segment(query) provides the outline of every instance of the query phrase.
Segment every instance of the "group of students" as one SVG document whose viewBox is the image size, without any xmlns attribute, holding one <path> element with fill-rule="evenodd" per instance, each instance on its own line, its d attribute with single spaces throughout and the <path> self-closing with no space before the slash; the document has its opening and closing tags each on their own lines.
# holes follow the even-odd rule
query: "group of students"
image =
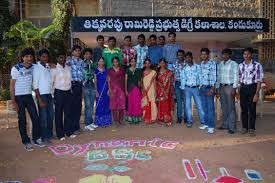
<svg viewBox="0 0 275 183">
<path fill-rule="evenodd" d="M 125 36 L 123 48 L 116 48 L 116 37 L 108 37 L 108 47 L 104 47 L 104 36 L 98 35 L 97 40 L 98 46 L 93 49 L 87 48 L 83 49 L 77 45 L 72 48 L 71 56 L 67 57 L 66 52 L 59 52 L 58 57 L 58 64 L 49 64 L 49 52 L 45 49 L 38 51 L 39 61 L 34 65 L 35 51 L 28 47 L 21 52 L 21 61 L 12 68 L 10 89 L 13 106 L 18 111 L 19 129 L 23 144 L 28 151 L 34 150 L 26 131 L 26 120 L 25 107 L 28 111 L 33 125 L 32 137 L 34 144 L 41 147 L 50 142 L 53 136 L 53 118 L 55 121 L 56 135 L 62 142 L 66 137 L 75 138 L 80 132 L 80 121 L 82 105 L 82 96 L 84 96 L 85 111 L 84 116 L 85 130 L 92 131 L 99 126 L 106 127 L 115 123 L 118 127 L 126 122 L 133 124 L 141 122 L 148 124 L 157 123 L 171 126 L 173 119 L 173 111 L 177 111 L 177 123 L 185 122 L 188 128 L 192 127 L 191 97 L 194 98 L 201 126 L 198 128 L 205 130 L 210 134 L 214 133 L 215 125 L 215 117 L 214 96 L 218 95 L 221 100 L 222 112 L 222 125 L 218 129 L 226 129 L 231 134 L 236 133 L 235 93 L 239 90 L 242 113 L 242 134 L 249 133 L 254 136 L 256 113 L 256 105 L 259 95 L 260 84 L 263 78 L 262 65 L 252 59 L 253 48 L 246 48 L 243 52 L 244 61 L 239 65 L 230 58 L 232 51 L 225 48 L 222 52 L 223 61 L 217 65 L 215 61 L 209 59 L 209 48 L 201 48 L 201 61 L 193 62 L 192 52 L 185 52 L 176 41 L 176 35 L 173 31 L 168 34 L 169 41 L 165 44 L 165 36 L 160 36 L 158 45 L 156 34 L 149 37 L 149 48 L 145 43 L 145 37 L 142 33 L 138 37 L 138 45 L 131 47 L 131 36 Z M 32 89 L 35 91 L 38 109 L 38 114 L 32 95 Z"/>
</svg>

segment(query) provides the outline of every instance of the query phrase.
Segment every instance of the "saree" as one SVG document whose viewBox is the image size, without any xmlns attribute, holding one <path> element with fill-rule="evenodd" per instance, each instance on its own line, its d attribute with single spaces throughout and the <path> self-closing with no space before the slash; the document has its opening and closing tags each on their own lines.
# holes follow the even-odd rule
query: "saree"
<svg viewBox="0 0 275 183">
<path fill-rule="evenodd" d="M 144 73 L 142 81 L 143 86 L 144 90 L 142 96 L 141 106 L 143 111 L 143 114 L 144 122 L 148 124 L 155 122 L 157 118 L 157 108 L 155 100 L 156 95 L 155 80 L 156 76 L 156 72 L 153 70 L 151 70 L 151 71 L 147 73 L 145 71 Z"/>
<path fill-rule="evenodd" d="M 96 68 L 95 73 L 97 81 L 97 91 L 99 95 L 100 96 L 96 98 L 96 104 L 95 117 L 95 121 L 94 123 L 99 126 L 104 127 L 108 126 L 112 124 L 112 118 L 111 111 L 109 107 L 108 85 L 107 82 L 107 69 L 106 69 L 102 72 L 97 69 Z"/>
<path fill-rule="evenodd" d="M 135 69 L 135 71 L 132 71 L 130 68 L 126 70 L 127 80 L 128 103 L 127 107 L 128 105 L 127 111 L 125 117 L 125 121 L 132 123 L 138 123 L 144 120 L 143 119 L 143 118 L 141 106 L 141 94 L 139 86 L 139 82 L 141 81 L 141 70 L 139 69 Z"/>
<path fill-rule="evenodd" d="M 173 73 L 167 69 L 163 73 L 159 73 L 157 77 L 156 88 L 157 93 L 157 97 L 158 117 L 158 121 L 163 122 L 164 122 L 167 124 L 171 124 L 172 120 L 173 102 L 173 96 L 174 92 L 173 87 L 173 81 L 174 81 L 173 77 Z"/>
</svg>

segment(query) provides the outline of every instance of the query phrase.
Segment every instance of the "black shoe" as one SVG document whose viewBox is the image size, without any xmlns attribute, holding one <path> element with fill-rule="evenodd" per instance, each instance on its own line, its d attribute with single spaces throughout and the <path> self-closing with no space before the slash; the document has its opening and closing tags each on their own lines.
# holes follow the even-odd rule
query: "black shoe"
<svg viewBox="0 0 275 183">
<path fill-rule="evenodd" d="M 182 119 L 180 118 L 178 118 L 177 123 L 181 124 L 182 123 Z"/>
<path fill-rule="evenodd" d="M 229 135 L 230 134 L 234 134 L 235 132 L 232 130 L 228 130 Z"/>
<path fill-rule="evenodd" d="M 186 126 L 187 128 L 191 128 L 192 127 L 192 123 L 187 123 Z"/>
<path fill-rule="evenodd" d="M 221 130 L 226 130 L 228 128 L 226 128 L 222 126 L 221 126 L 216 129 Z"/>
<path fill-rule="evenodd" d="M 249 131 L 249 135 L 252 137 L 256 136 L 255 131 L 254 129 L 250 129 Z"/>
</svg>

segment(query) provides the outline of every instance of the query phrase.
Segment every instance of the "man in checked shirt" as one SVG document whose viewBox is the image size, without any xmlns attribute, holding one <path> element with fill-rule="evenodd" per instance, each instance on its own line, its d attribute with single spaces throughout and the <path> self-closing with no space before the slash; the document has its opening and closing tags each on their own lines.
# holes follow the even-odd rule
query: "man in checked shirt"
<svg viewBox="0 0 275 183">
<path fill-rule="evenodd" d="M 255 130 L 256 110 L 256 106 L 258 99 L 259 101 L 259 96 L 260 86 L 264 76 L 263 71 L 262 65 L 254 60 L 252 60 L 253 48 L 245 48 L 243 51 L 243 56 L 244 60 L 243 62 L 239 64 L 239 70 L 240 92 L 240 101 L 241 107 L 242 129 L 240 133 L 245 134 L 249 132 L 250 136 L 255 136 Z"/>
</svg>

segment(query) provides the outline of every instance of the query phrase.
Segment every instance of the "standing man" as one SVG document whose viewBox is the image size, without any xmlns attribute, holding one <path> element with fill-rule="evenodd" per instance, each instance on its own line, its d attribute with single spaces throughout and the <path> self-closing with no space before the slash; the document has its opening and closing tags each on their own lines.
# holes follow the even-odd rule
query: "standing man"
<svg viewBox="0 0 275 183">
<path fill-rule="evenodd" d="M 32 124 L 32 137 L 34 144 L 40 147 L 44 147 L 45 146 L 41 139 L 41 131 L 37 111 L 32 95 L 33 70 L 33 61 L 35 54 L 33 48 L 24 48 L 21 53 L 21 62 L 16 65 L 12 67 L 11 71 L 10 92 L 13 108 L 17 111 L 18 115 L 18 120 L 19 130 L 22 142 L 24 144 L 26 151 L 33 151 L 33 147 L 27 133 L 26 118 L 26 114 L 25 110 L 26 108 L 31 118 Z"/>
<path fill-rule="evenodd" d="M 130 63 L 129 62 L 131 58 L 136 58 L 136 53 L 135 49 L 131 47 L 131 36 L 127 35 L 129 36 L 125 36 L 124 40 L 124 44 L 122 50 L 121 49 L 122 53 L 122 65 L 125 71 L 126 71 L 127 68 L 130 67 Z"/>
<path fill-rule="evenodd" d="M 118 57 L 119 59 L 119 63 L 122 64 L 122 53 L 120 49 L 116 47 L 116 38 L 112 36 L 110 38 L 109 36 L 108 43 L 108 48 L 104 48 L 102 52 L 102 57 L 104 58 L 105 64 L 107 68 L 108 69 L 112 68 L 112 60 L 114 57 Z"/>
<path fill-rule="evenodd" d="M 245 135 L 248 131 L 251 136 L 255 136 L 255 132 L 256 110 L 256 105 L 259 99 L 259 96 L 260 86 L 263 79 L 264 74 L 263 73 L 263 69 L 261 64 L 257 62 L 252 60 L 253 48 L 244 48 L 243 53 L 244 60 L 243 62 L 239 64 L 239 69 L 240 91 L 240 98 L 242 122 L 242 128 L 241 133 Z"/>
<path fill-rule="evenodd" d="M 48 50 L 44 49 L 43 49 L 39 51 L 39 55 L 40 61 L 38 61 L 34 68 L 33 75 L 33 87 L 36 94 L 37 104 L 38 102 L 39 116 L 42 135 L 42 141 L 45 143 L 50 143 L 50 139 L 52 138 L 53 134 L 52 129 L 53 131 L 53 120 L 54 116 L 53 101 L 51 93 L 52 93 L 52 81 L 50 68 L 48 63 L 49 61 L 49 54 Z"/>
<path fill-rule="evenodd" d="M 143 68 L 144 61 L 145 59 L 148 55 L 148 46 L 145 45 L 145 38 L 144 34 L 140 34 L 139 36 L 138 34 L 138 45 L 134 46 L 135 51 L 136 49 L 137 57 L 137 66 L 135 66 L 139 69 Z"/>
<path fill-rule="evenodd" d="M 102 51 L 105 47 L 104 46 L 104 36 L 100 35 L 98 35 L 96 39 L 97 41 L 97 47 L 93 49 L 93 59 L 91 59 L 95 62 L 98 62 L 99 58 L 103 57 L 102 56 Z"/>
<path fill-rule="evenodd" d="M 197 110 L 201 124 L 204 125 L 205 123 L 205 117 L 204 119 L 205 114 L 202 105 L 199 88 L 200 84 L 200 79 L 201 69 L 200 65 L 193 63 L 193 57 L 191 52 L 187 52 L 185 55 L 186 63 L 181 72 L 181 78 L 180 76 L 181 83 L 180 87 L 183 91 L 184 89 L 185 101 L 184 99 L 186 118 L 187 124 L 185 125 L 189 128 L 191 128 L 193 123 L 192 114 L 191 98 L 193 97 L 197 108 Z"/>
<path fill-rule="evenodd" d="M 92 60 L 92 56 L 93 54 L 92 49 L 89 48 L 85 48 L 83 51 L 84 59 L 84 84 L 83 82 L 84 88 L 84 93 L 85 113 L 84 120 L 85 126 L 85 130 L 91 131 L 95 130 L 93 129 L 98 127 L 98 126 L 93 124 L 93 120 L 92 116 L 94 111 L 94 102 L 96 91 L 95 92 L 94 79 L 94 73 L 96 67 L 97 69 L 97 63 Z"/>
<path fill-rule="evenodd" d="M 176 43 L 176 33 L 174 32 L 170 32 L 168 35 L 169 42 L 168 43 L 164 45 L 163 50 L 163 56 L 167 61 L 168 65 L 168 69 L 171 70 L 172 70 L 172 66 L 174 62 L 175 63 L 177 59 L 177 51 L 181 49 L 182 49 L 180 44 Z"/>
<path fill-rule="evenodd" d="M 162 35 L 158 37 L 158 45 L 163 48 L 165 44 L 165 36 Z"/>
<path fill-rule="evenodd" d="M 235 133 L 236 129 L 236 120 L 235 99 L 236 89 L 237 89 L 239 81 L 238 70 L 238 65 L 235 61 L 231 60 L 231 57 L 232 53 L 231 49 L 225 48 L 227 49 L 222 50 L 222 54 L 223 60 L 218 66 L 216 87 L 218 88 L 220 97 L 222 112 L 222 125 L 217 129 L 222 130 L 227 129 L 229 134 L 231 134 Z"/>
<path fill-rule="evenodd" d="M 150 43 L 150 47 L 148 49 L 148 56 L 151 60 L 153 65 L 154 65 L 154 68 L 156 68 L 160 60 L 163 56 L 163 51 L 162 46 L 161 48 L 158 44 L 157 46 L 157 36 L 153 34 L 154 35 L 150 35 L 149 39 Z"/>
<path fill-rule="evenodd" d="M 81 47 L 77 45 L 74 45 L 72 49 L 72 55 L 71 59 L 67 60 L 67 65 L 71 66 L 72 86 L 72 94 L 71 113 L 72 127 L 71 127 L 74 134 L 69 137 L 74 138 L 80 133 L 80 121 L 82 106 L 82 82 L 84 78 L 84 61 L 80 58 L 81 54 Z"/>
<path fill-rule="evenodd" d="M 178 50 L 177 53 L 178 60 L 174 63 L 173 64 L 172 71 L 174 75 L 175 79 L 175 93 L 177 105 L 177 123 L 181 123 L 183 118 L 183 112 L 182 114 L 183 109 L 184 95 L 184 91 L 180 88 L 181 84 L 181 72 L 183 69 L 185 65 L 185 61 L 184 60 L 185 54 L 184 50 Z"/>
<path fill-rule="evenodd" d="M 209 60 L 209 54 L 210 52 L 208 48 L 203 48 L 200 50 L 201 54 L 201 61 L 202 59 L 201 66 L 201 89 L 200 87 L 201 97 L 202 103 L 205 115 L 205 124 L 200 127 L 201 130 L 208 129 L 208 133 L 210 134 L 214 133 L 215 123 L 215 113 L 214 100 L 215 92 L 216 74 L 217 76 L 216 68 L 216 64 L 213 60 Z"/>
<path fill-rule="evenodd" d="M 74 138 L 73 132 L 71 127 L 72 125 L 72 121 L 70 118 L 70 111 L 72 99 L 71 86 L 71 67 L 65 64 L 66 60 L 66 54 L 65 52 L 61 52 L 59 53 L 58 54 L 58 62 L 55 68 L 51 70 L 54 93 L 55 105 L 55 122 L 56 132 L 57 138 L 64 142 L 65 138 L 65 135 L 69 137 Z M 64 117 L 64 125 L 63 122 L 63 115 Z"/>
</svg>

